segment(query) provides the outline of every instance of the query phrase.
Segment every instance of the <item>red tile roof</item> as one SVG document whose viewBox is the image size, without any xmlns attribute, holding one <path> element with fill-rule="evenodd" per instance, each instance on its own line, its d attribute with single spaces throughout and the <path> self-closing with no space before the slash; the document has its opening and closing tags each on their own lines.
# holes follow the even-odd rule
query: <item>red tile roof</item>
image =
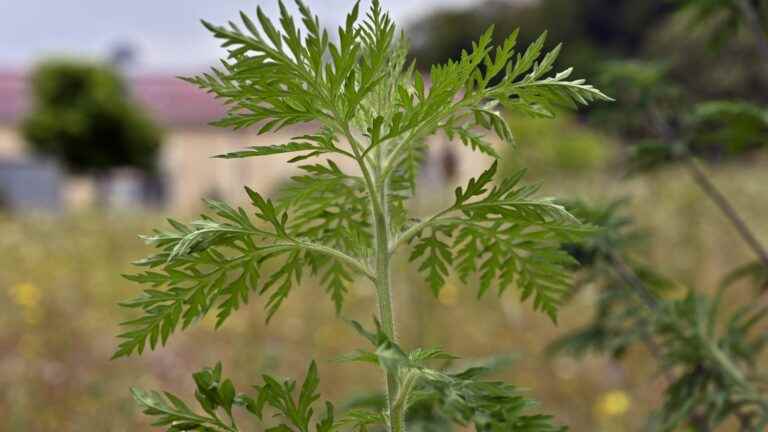
<svg viewBox="0 0 768 432">
<path fill-rule="evenodd" d="M 153 75 L 149 76 L 140 76 L 130 79 L 133 97 L 148 110 L 153 117 L 162 125 L 167 127 L 190 126 L 204 125 L 213 120 L 220 118 L 226 112 L 221 102 L 190 84 L 171 76 Z M 21 72 L 6 72 L 0 71 L 0 123 L 18 123 L 30 106 L 30 97 L 27 82 L 27 75 Z"/>
<path fill-rule="evenodd" d="M 0 123 L 15 123 L 20 120 L 21 116 L 28 108 L 29 99 L 27 95 L 27 89 L 25 75 L 19 72 L 6 72 L 0 71 Z"/>
<path fill-rule="evenodd" d="M 204 125 L 223 116 L 226 112 L 221 101 L 215 99 L 212 95 L 208 94 L 192 85 L 177 78 L 169 76 L 141 76 L 132 80 L 133 96 L 148 109 L 158 122 L 166 126 L 185 126 Z"/>
</svg>

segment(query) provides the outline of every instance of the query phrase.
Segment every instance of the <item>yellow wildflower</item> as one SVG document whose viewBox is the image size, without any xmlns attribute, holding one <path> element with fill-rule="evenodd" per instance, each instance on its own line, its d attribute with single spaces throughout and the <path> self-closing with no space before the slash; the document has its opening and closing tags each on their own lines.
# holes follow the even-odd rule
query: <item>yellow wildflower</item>
<svg viewBox="0 0 768 432">
<path fill-rule="evenodd" d="M 595 407 L 597 412 L 602 416 L 609 417 L 621 416 L 627 412 L 630 406 L 631 401 L 629 396 L 623 391 L 619 390 L 615 390 L 606 393 L 601 396 L 596 403 Z"/>
<path fill-rule="evenodd" d="M 42 293 L 38 287 L 30 283 L 20 283 L 11 287 L 10 292 L 12 298 L 18 305 L 31 308 L 37 307 L 42 297 Z"/>
<path fill-rule="evenodd" d="M 458 298 L 458 289 L 455 284 L 448 282 L 440 291 L 438 298 L 439 302 L 447 306 L 453 306 L 457 304 Z"/>
</svg>

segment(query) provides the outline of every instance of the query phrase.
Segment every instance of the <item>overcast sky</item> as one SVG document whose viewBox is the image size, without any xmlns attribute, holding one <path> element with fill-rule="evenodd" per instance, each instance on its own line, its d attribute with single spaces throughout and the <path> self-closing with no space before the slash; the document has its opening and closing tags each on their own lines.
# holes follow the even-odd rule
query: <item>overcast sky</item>
<svg viewBox="0 0 768 432">
<path fill-rule="evenodd" d="M 83 56 L 105 56 L 119 44 L 129 44 L 135 49 L 137 56 L 136 68 L 143 71 L 181 72 L 212 64 L 221 52 L 216 43 L 198 23 L 201 18 L 217 23 L 237 17 L 237 10 L 254 11 L 258 4 L 274 15 L 276 0 L 0 0 L 0 69 L 27 67 L 42 56 L 54 54 L 73 54 Z M 383 0 L 384 4 L 400 23 L 407 23 L 430 9 L 437 7 L 456 7 L 476 3 L 478 0 Z M 351 0 L 306 0 L 324 25 L 334 27 L 340 23 L 351 4 Z"/>
</svg>

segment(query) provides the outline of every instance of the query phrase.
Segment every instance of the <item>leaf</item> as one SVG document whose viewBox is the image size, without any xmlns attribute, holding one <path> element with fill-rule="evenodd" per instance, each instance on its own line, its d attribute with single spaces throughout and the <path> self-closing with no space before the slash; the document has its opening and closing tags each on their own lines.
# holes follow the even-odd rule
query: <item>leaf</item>
<svg viewBox="0 0 768 432">
<path fill-rule="evenodd" d="M 726 288 L 740 280 L 747 279 L 757 288 L 761 288 L 768 286 L 768 269 L 762 261 L 755 261 L 740 266 L 728 273 L 721 281 L 721 287 Z"/>
<path fill-rule="evenodd" d="M 379 359 L 379 363 L 384 367 L 397 372 L 399 379 L 400 390 L 394 399 L 396 404 L 403 400 L 410 407 L 420 401 L 427 400 L 436 402 L 438 411 L 460 425 L 465 426 L 473 424 L 477 430 L 521 430 L 543 432 L 563 432 L 564 428 L 555 424 L 551 416 L 528 413 L 537 403 L 525 397 L 513 386 L 499 382 L 484 381 L 478 380 L 487 369 L 475 367 L 453 373 L 437 370 L 425 366 L 425 362 L 436 359 L 451 360 L 457 358 L 439 349 L 417 349 L 407 354 L 395 343 L 385 335 L 380 334 L 375 337 L 356 323 L 361 333 L 373 343 L 376 348 L 375 354 Z M 377 417 L 370 418 L 368 412 L 364 411 L 360 416 L 377 423 Z"/>
<path fill-rule="evenodd" d="M 319 154 L 328 152 L 328 149 L 310 143 L 296 142 L 286 144 L 263 146 L 254 146 L 250 147 L 246 150 L 238 151 L 215 156 L 216 158 L 229 159 L 244 158 L 297 152 L 306 151 L 316 152 L 315 154 Z"/>
<path fill-rule="evenodd" d="M 270 226 L 272 230 L 262 228 L 241 208 L 235 209 L 224 203 L 210 200 L 206 203 L 215 216 L 205 216 L 189 225 L 170 220 L 173 231 L 157 231 L 143 239 L 157 248 L 159 252 L 135 263 L 147 271 L 125 276 L 131 281 L 151 286 L 135 299 L 120 304 L 124 307 L 141 311 L 140 317 L 122 323 L 128 330 L 117 336 L 121 341 L 113 357 L 129 356 L 134 353 L 141 354 L 148 345 L 152 350 L 159 345 L 165 345 L 172 333 L 202 319 L 212 310 L 217 310 L 216 328 L 220 327 L 232 313 L 248 303 L 251 291 L 268 296 L 266 304 L 267 320 L 271 319 L 305 272 L 305 255 L 327 268 L 320 281 L 328 284 L 328 290 L 339 310 L 347 287 L 363 267 L 355 258 L 329 246 L 294 238 L 287 214 L 255 191 L 246 189 L 256 210 L 255 217 Z M 278 261 L 279 268 L 262 280 L 261 273 L 266 262 Z"/>
<path fill-rule="evenodd" d="M 452 267 L 465 284 L 471 275 L 477 274 L 479 278 L 478 297 L 483 296 L 494 284 L 502 294 L 509 286 L 516 285 L 523 301 L 532 297 L 534 309 L 544 311 L 554 321 L 570 287 L 569 270 L 578 263 L 561 247 L 564 242 L 574 243 L 594 231 L 591 227 L 582 225 L 565 207 L 547 198 L 535 198 L 536 187 L 520 185 L 523 172 L 502 180 L 497 186 L 492 186 L 497 167 L 496 162 L 478 178 L 471 178 L 465 187 L 457 187 L 453 205 L 426 222 L 413 242 L 412 261 L 423 257 L 420 268 L 435 293 L 439 290 Z M 450 217 L 450 213 L 460 213 L 462 217 Z M 454 238 L 451 244 L 442 239 Z"/>
<path fill-rule="evenodd" d="M 451 230 L 444 227 L 438 227 L 432 229 L 430 234 L 417 238 L 410 257 L 410 261 L 416 261 L 423 258 L 419 267 L 419 271 L 426 273 L 426 279 L 434 295 L 438 295 L 449 273 L 449 267 L 453 260 L 451 249 L 448 243 L 444 240 L 442 236 L 446 235 L 450 236 Z"/>
<path fill-rule="evenodd" d="M 339 431 L 334 415 L 334 406 L 329 402 L 325 402 L 325 412 L 321 415 L 315 415 L 314 405 L 321 398 L 317 392 L 319 381 L 316 364 L 312 361 L 297 397 L 295 393 L 295 383 L 291 380 L 281 381 L 268 375 L 263 376 L 264 385 L 254 387 L 257 393 L 255 398 L 246 394 L 238 393 L 232 381 L 223 377 L 221 363 L 212 368 L 205 368 L 193 375 L 196 386 L 195 396 L 204 414 L 195 413 L 184 401 L 170 393 L 149 392 L 138 389 L 131 390 L 135 400 L 141 407 L 145 415 L 153 417 L 153 426 L 166 427 L 168 432 L 196 431 L 217 432 L 235 432 L 239 430 L 236 424 L 233 409 L 242 409 L 263 421 L 265 408 L 275 412 L 281 423 L 262 430 L 287 432 L 296 431 L 309 432 L 311 423 L 315 421 L 315 432 L 332 432 Z M 226 415 L 227 421 L 222 420 L 222 415 Z"/>
<path fill-rule="evenodd" d="M 299 168 L 307 174 L 292 177 L 289 183 L 278 192 L 277 199 L 278 206 L 291 214 L 289 230 L 296 233 L 296 237 L 305 237 L 353 256 L 369 256 L 373 241 L 369 228 L 369 206 L 364 195 L 365 188 L 360 179 L 347 175 L 333 162 L 329 160 L 324 164 L 305 165 Z M 341 312 L 347 288 L 354 278 L 355 270 L 343 263 L 321 254 L 313 253 L 306 253 L 304 258 L 314 275 L 318 276 L 333 300 L 337 313 Z"/>
<path fill-rule="evenodd" d="M 363 409 L 354 409 L 349 411 L 339 420 L 338 425 L 344 427 L 348 426 L 357 432 L 367 432 L 369 427 L 376 425 L 382 425 L 386 423 L 385 416 L 381 413 L 373 412 Z"/>
<path fill-rule="evenodd" d="M 184 402 L 176 396 L 170 393 L 148 392 L 135 388 L 130 389 L 135 401 L 142 409 L 145 415 L 155 417 L 154 426 L 168 427 L 167 432 L 196 431 L 208 431 L 233 432 L 237 430 L 231 408 L 236 404 L 236 391 L 231 381 L 227 379 L 222 381 L 219 364 L 216 369 L 207 368 L 195 374 L 195 379 L 197 386 L 196 397 L 205 414 L 197 414 Z M 223 409 L 230 422 L 225 424 L 216 413 L 218 409 Z"/>
<path fill-rule="evenodd" d="M 498 166 L 497 162 L 494 162 L 489 169 L 485 170 L 477 179 L 471 178 L 465 188 L 459 187 L 455 190 L 455 198 L 454 207 L 459 207 L 471 198 L 482 195 L 487 191 L 486 188 L 493 180 L 497 171 Z"/>
</svg>

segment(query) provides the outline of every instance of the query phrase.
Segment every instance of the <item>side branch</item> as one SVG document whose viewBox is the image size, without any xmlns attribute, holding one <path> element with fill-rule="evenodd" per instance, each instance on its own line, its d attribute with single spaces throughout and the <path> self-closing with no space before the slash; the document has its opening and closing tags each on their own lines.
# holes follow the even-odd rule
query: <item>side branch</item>
<svg viewBox="0 0 768 432">
<path fill-rule="evenodd" d="M 302 240 L 297 240 L 292 242 L 275 243 L 268 246 L 261 250 L 266 249 L 270 251 L 298 249 L 308 250 L 322 254 L 339 260 L 351 266 L 371 280 L 375 280 L 375 276 L 368 266 L 356 258 L 334 248 L 311 242 Z"/>
<path fill-rule="evenodd" d="M 435 214 L 417 223 L 401 233 L 401 234 L 394 238 L 390 246 L 390 253 L 394 253 L 395 251 L 401 244 L 406 243 L 424 229 L 431 225 L 440 223 L 439 218 L 455 210 L 455 208 L 451 207 Z M 451 221 L 452 223 L 456 221 Z"/>
<path fill-rule="evenodd" d="M 754 35 L 759 52 L 765 65 L 768 66 L 768 37 L 763 26 L 758 12 L 750 0 L 737 0 L 736 4 L 745 20 L 750 30 Z"/>
<path fill-rule="evenodd" d="M 694 156 L 686 148 L 681 156 L 694 181 L 729 220 L 742 238 L 753 251 L 764 266 L 768 269 L 768 251 L 753 232 L 736 209 L 727 198 L 708 177 Z M 653 125 L 662 139 L 668 142 L 674 142 L 675 134 L 670 126 L 661 115 L 658 109 L 651 107 L 649 115 Z M 768 292 L 768 284 L 762 289 Z"/>
<path fill-rule="evenodd" d="M 424 229 L 433 225 L 456 224 L 469 222 L 460 219 L 443 217 L 453 212 L 468 209 L 487 207 L 520 206 L 534 206 L 548 208 L 559 211 L 564 209 L 559 205 L 550 202 L 531 200 L 501 200 L 490 202 L 479 201 L 458 206 L 452 206 L 432 215 L 425 219 L 415 224 L 401 233 L 398 237 L 394 239 L 390 247 L 390 253 L 393 253 L 401 244 L 406 243 Z M 564 211 L 575 225 L 580 223 L 575 217 Z"/>
<path fill-rule="evenodd" d="M 692 155 L 685 158 L 686 165 L 694 180 L 704 192 L 726 216 L 731 222 L 742 238 L 754 252 L 765 267 L 768 268 L 768 252 L 760 241 L 730 202 L 720 190 L 715 186 L 704 172 L 702 167 Z M 768 291 L 768 284 L 762 288 Z"/>
</svg>

